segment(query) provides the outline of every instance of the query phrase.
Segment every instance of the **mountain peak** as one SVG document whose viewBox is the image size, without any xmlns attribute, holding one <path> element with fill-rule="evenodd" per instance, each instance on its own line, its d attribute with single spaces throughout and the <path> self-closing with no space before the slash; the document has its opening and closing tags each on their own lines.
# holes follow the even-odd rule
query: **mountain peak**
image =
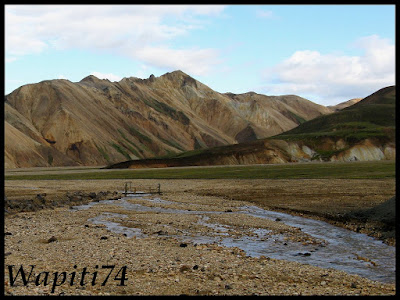
<svg viewBox="0 0 400 300">
<path fill-rule="evenodd" d="M 180 70 L 177 70 L 173 71 L 165 74 L 171 74 L 183 76 L 189 76 L 189 75 Z"/>
<path fill-rule="evenodd" d="M 176 70 L 176 71 L 166 73 L 163 75 L 159 77 L 165 79 L 166 79 L 179 84 L 183 87 L 184 86 L 191 86 L 197 88 L 198 86 L 197 81 L 189 75 L 180 70 Z"/>
<path fill-rule="evenodd" d="M 90 76 L 87 76 L 80 81 L 81 82 L 97 82 L 102 80 L 93 75 L 88 75 Z"/>
<path fill-rule="evenodd" d="M 165 73 L 165 74 L 160 77 L 175 78 L 183 78 L 190 77 L 189 75 L 180 70 L 176 70 L 174 71 Z"/>
</svg>

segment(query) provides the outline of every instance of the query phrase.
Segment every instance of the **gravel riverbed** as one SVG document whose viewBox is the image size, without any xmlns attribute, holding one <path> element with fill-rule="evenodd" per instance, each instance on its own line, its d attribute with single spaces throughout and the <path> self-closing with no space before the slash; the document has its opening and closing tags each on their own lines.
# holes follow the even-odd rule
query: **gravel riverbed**
<svg viewBox="0 0 400 300">
<path fill-rule="evenodd" d="M 330 268 L 320 268 L 304 263 L 271 258 L 267 256 L 251 257 L 238 247 L 224 247 L 216 243 L 194 241 L 196 236 L 222 237 L 228 235 L 239 240 L 245 235 L 255 235 L 253 229 L 263 230 L 271 235 L 281 234 L 285 241 L 311 245 L 316 248 L 324 246 L 324 242 L 278 220 L 262 219 L 239 213 L 241 206 L 255 204 L 209 195 L 200 195 L 192 191 L 206 182 L 186 181 L 162 182 L 163 196 L 152 195 L 144 199 L 129 199 L 125 202 L 136 207 L 145 207 L 149 209 L 135 210 L 115 204 L 116 200 L 97 203 L 86 209 L 78 209 L 73 206 L 46 208 L 36 211 L 5 214 L 5 295 L 12 295 L 310 295 L 392 295 L 396 293 L 395 284 L 378 282 Z M 50 196 L 52 189 L 60 190 L 55 183 L 38 182 L 34 183 L 41 192 L 46 191 Z M 91 186 L 92 192 L 112 187 L 112 183 L 104 181 L 100 184 Z M 21 276 L 22 267 L 27 276 L 31 273 L 30 280 L 26 285 Z M 115 223 L 119 224 L 121 231 L 111 231 L 109 226 Z M 155 186 L 156 181 L 141 181 L 142 186 Z M 75 189 L 85 190 L 84 183 L 75 182 Z M 21 182 L 8 183 L 8 189 L 15 189 Z M 86 181 L 86 190 L 91 188 Z M 72 187 L 63 186 L 66 190 Z"/>
</svg>

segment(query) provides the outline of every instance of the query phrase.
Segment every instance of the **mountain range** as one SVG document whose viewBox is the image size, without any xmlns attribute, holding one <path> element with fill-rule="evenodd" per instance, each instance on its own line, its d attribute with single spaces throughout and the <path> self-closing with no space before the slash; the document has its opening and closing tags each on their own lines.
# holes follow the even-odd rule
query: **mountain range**
<svg viewBox="0 0 400 300">
<path fill-rule="evenodd" d="M 176 71 L 157 77 L 151 75 L 147 80 L 134 77 L 124 78 L 118 83 L 100 79 L 90 75 L 78 82 L 73 82 L 64 79 L 48 80 L 33 84 L 24 85 L 5 96 L 5 168 L 52 166 L 94 166 L 111 165 L 124 161 L 136 161 L 158 157 L 172 157 L 182 155 L 188 151 L 200 151 L 232 145 L 246 145 L 287 132 L 311 120 L 332 114 L 343 107 L 325 107 L 295 95 L 268 96 L 250 92 L 242 94 L 218 93 L 181 71 Z M 349 102 L 345 107 L 354 103 Z"/>
<path fill-rule="evenodd" d="M 254 164 L 263 164 L 297 162 L 324 161 L 350 161 L 395 160 L 396 153 L 395 132 L 395 111 L 396 93 L 394 85 L 380 90 L 350 106 L 345 107 L 341 104 L 342 109 L 330 114 L 323 115 L 302 123 L 293 129 L 271 137 L 244 143 L 186 152 L 168 157 L 126 161 L 108 166 L 108 168 L 130 168 L 221 165 Z"/>
</svg>

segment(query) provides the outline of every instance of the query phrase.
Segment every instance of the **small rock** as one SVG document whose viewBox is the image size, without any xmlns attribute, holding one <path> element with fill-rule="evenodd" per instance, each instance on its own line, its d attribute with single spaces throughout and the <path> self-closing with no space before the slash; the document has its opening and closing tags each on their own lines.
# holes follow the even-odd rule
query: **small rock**
<svg viewBox="0 0 400 300">
<path fill-rule="evenodd" d="M 109 238 L 105 236 L 103 236 L 99 239 L 103 240 L 107 240 Z"/>
<path fill-rule="evenodd" d="M 309 256 L 312 254 L 308 252 L 302 253 L 300 252 L 295 255 L 297 256 L 306 256 L 304 257 Z"/>
<path fill-rule="evenodd" d="M 153 233 L 160 235 L 168 235 L 168 232 L 161 230 L 158 231 Z"/>
<path fill-rule="evenodd" d="M 45 201 L 46 193 L 41 193 L 43 194 L 38 194 L 37 193 L 36 198 L 43 203 L 45 203 Z"/>
<path fill-rule="evenodd" d="M 182 243 L 181 242 L 180 247 L 187 247 L 187 244 L 186 243 Z"/>
<path fill-rule="evenodd" d="M 232 286 L 228 284 L 225 285 L 225 289 L 229 290 L 227 289 L 232 289 Z"/>
<path fill-rule="evenodd" d="M 4 235 L 12 235 L 12 233 L 10 232 L 5 232 Z"/>
<path fill-rule="evenodd" d="M 222 280 L 220 276 L 215 276 L 213 279 L 214 281 L 221 282 Z"/>
<path fill-rule="evenodd" d="M 191 270 L 190 266 L 186 265 L 182 265 L 180 268 L 180 272 L 183 272 Z"/>
<path fill-rule="evenodd" d="M 279 221 L 278 222 L 282 220 L 280 218 L 276 218 L 275 221 Z"/>
<path fill-rule="evenodd" d="M 54 242 L 58 240 L 57 239 L 55 236 L 52 236 L 49 240 L 48 238 L 48 243 Z"/>
</svg>

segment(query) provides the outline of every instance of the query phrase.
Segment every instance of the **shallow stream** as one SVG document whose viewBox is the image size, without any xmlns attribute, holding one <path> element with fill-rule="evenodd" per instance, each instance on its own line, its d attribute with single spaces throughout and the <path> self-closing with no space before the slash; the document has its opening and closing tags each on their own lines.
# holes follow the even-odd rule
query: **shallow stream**
<svg viewBox="0 0 400 300">
<path fill-rule="evenodd" d="M 180 214 L 193 214 L 198 216 L 197 225 L 206 226 L 214 231 L 213 234 L 197 233 L 180 231 L 179 235 L 172 235 L 165 231 L 165 236 L 174 237 L 186 242 L 191 242 L 199 244 L 206 243 L 215 243 L 228 247 L 237 247 L 245 251 L 247 255 L 257 257 L 262 255 L 270 258 L 294 261 L 324 268 L 331 268 L 362 276 L 369 279 L 387 283 L 395 283 L 395 247 L 387 245 L 380 241 L 366 235 L 331 225 L 325 222 L 278 212 L 268 211 L 255 206 L 242 206 L 235 212 L 259 218 L 267 218 L 299 229 L 304 233 L 308 234 L 316 239 L 326 241 L 322 244 L 306 244 L 288 240 L 282 234 L 271 235 L 270 230 L 259 228 L 253 228 L 250 235 L 247 230 L 239 238 L 231 236 L 230 231 L 233 226 L 209 222 L 209 215 L 227 213 L 219 211 L 203 211 L 157 207 L 153 204 L 176 204 L 175 202 L 163 200 L 159 198 L 148 198 L 149 195 L 143 194 L 124 197 L 118 200 L 106 200 L 73 207 L 73 210 L 89 209 L 93 206 L 99 204 L 117 205 L 129 211 Z M 140 230 L 142 229 L 123 226 L 117 222 L 110 222 L 108 218 L 121 218 L 121 223 L 128 215 L 111 213 L 107 212 L 89 220 L 96 224 L 104 224 L 110 231 L 132 237 L 142 238 L 148 236 Z M 135 199 L 139 200 L 142 204 L 144 199 L 150 206 L 132 202 Z M 171 225 L 165 224 L 166 229 Z"/>
</svg>

